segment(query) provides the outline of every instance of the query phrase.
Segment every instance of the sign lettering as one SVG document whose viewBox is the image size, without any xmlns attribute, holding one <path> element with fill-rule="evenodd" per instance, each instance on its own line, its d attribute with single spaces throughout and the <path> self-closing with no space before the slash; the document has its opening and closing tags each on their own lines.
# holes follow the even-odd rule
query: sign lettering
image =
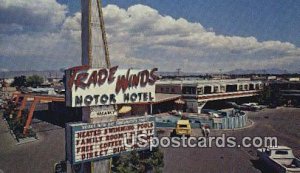
<svg viewBox="0 0 300 173">
<path fill-rule="evenodd" d="M 69 133 L 66 139 L 68 147 L 70 155 L 68 156 L 68 160 L 73 164 L 90 161 L 93 161 L 110 157 L 121 153 L 130 151 L 135 150 L 143 150 L 149 148 L 150 140 L 155 134 L 155 124 L 153 116 L 143 116 L 145 117 L 130 118 L 116 121 L 112 122 L 105 122 L 90 124 L 86 123 L 76 124 L 68 124 L 66 129 L 66 133 Z M 144 142 L 142 147 L 136 143 L 138 134 L 144 134 Z"/>
<path fill-rule="evenodd" d="M 158 68 L 154 68 L 151 70 L 135 70 L 131 69 L 123 70 L 119 70 L 117 66 L 107 69 L 91 69 L 86 66 L 80 66 L 71 68 L 66 71 L 67 80 L 66 85 L 67 85 L 66 96 L 66 100 L 67 106 L 76 107 L 117 104 L 129 103 L 146 102 L 153 102 L 155 99 L 155 83 L 159 78 L 156 74 Z"/>
</svg>

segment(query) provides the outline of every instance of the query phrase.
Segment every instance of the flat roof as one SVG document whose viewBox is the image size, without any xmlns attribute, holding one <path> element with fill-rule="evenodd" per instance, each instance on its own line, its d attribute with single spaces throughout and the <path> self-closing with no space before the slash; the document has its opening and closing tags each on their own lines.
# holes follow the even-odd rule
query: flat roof
<svg viewBox="0 0 300 173">
<path fill-rule="evenodd" d="M 191 85 L 206 84 L 210 85 L 217 84 L 234 84 L 241 83 L 239 84 L 256 83 L 262 83 L 262 81 L 257 80 L 253 80 L 231 79 L 223 79 L 221 80 L 160 80 L 155 84 L 178 84 Z"/>
</svg>

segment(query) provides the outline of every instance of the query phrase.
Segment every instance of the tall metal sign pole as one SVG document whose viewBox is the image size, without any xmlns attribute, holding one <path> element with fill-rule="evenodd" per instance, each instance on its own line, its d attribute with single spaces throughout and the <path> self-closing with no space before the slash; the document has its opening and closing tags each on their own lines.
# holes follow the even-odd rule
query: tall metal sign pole
<svg viewBox="0 0 300 173">
<path fill-rule="evenodd" d="M 82 122 L 70 123 L 66 124 L 66 158 L 72 165 L 73 171 L 83 173 L 106 173 L 110 172 L 110 158 L 121 153 L 136 150 L 142 150 L 149 149 L 150 140 L 155 134 L 155 125 L 153 116 L 133 117 L 125 121 L 121 119 L 117 120 L 117 115 L 116 104 L 146 103 L 152 103 L 155 99 L 155 83 L 159 78 L 156 74 L 158 69 L 154 68 L 150 70 L 124 69 L 118 69 L 118 66 L 111 67 L 105 32 L 103 16 L 101 6 L 101 0 L 81 0 L 82 14 L 82 66 L 72 67 L 66 70 L 66 106 L 73 107 L 82 107 Z M 138 135 L 145 135 L 146 141 L 139 141 L 141 145 L 135 142 Z M 110 137 L 116 133 L 119 137 L 117 139 Z M 125 145 L 129 142 L 131 145 Z"/>
<path fill-rule="evenodd" d="M 82 33 L 81 37 L 82 43 L 82 65 L 88 65 L 92 68 L 110 68 L 111 65 L 109 55 L 104 24 L 102 9 L 101 0 L 81 0 L 82 21 L 81 25 L 82 29 Z M 105 160 L 99 161 L 94 162 L 84 163 L 85 172 L 87 173 L 89 172 L 106 173 L 110 172 L 110 160 Z M 105 119 L 97 120 L 91 118 L 91 111 L 92 113 L 91 107 L 82 107 L 82 118 L 84 122 L 89 122 L 96 123 L 101 121 L 105 121 Z M 102 109 L 99 105 L 97 109 Z"/>
</svg>

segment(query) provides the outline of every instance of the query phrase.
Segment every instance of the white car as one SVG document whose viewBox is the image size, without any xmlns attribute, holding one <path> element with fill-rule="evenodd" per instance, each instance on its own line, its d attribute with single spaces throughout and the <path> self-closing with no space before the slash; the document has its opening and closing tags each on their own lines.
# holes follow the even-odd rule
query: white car
<svg viewBox="0 0 300 173">
<path fill-rule="evenodd" d="M 300 173 L 300 160 L 298 159 L 294 156 L 291 148 L 284 146 L 280 146 L 276 147 L 273 147 L 261 148 L 257 150 L 257 156 L 258 156 L 260 161 L 261 161 L 270 169 L 275 173 Z"/>
<path fill-rule="evenodd" d="M 264 107 L 257 104 L 259 103 L 245 103 L 241 105 L 244 106 L 245 106 L 257 109 L 258 110 L 264 109 L 262 108 Z"/>
</svg>

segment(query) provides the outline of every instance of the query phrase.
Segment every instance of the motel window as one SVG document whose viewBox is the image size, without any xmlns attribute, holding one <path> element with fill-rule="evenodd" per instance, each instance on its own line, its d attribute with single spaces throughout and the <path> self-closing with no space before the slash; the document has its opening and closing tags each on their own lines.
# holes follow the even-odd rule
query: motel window
<svg viewBox="0 0 300 173">
<path fill-rule="evenodd" d="M 243 85 L 239 85 L 239 91 L 242 91 L 243 89 Z"/>
<path fill-rule="evenodd" d="M 236 92 L 238 88 L 239 87 L 235 84 L 236 85 L 232 84 L 234 85 L 227 85 L 226 88 L 226 92 Z"/>
<path fill-rule="evenodd" d="M 169 88 L 167 86 L 166 91 L 166 93 L 169 93 Z"/>
<path fill-rule="evenodd" d="M 197 95 L 202 95 L 203 93 L 203 87 L 199 87 L 198 89 L 197 87 Z"/>
<path fill-rule="evenodd" d="M 204 94 L 211 94 L 212 92 L 212 86 L 205 86 L 204 89 Z"/>
<path fill-rule="evenodd" d="M 249 90 L 254 90 L 254 84 L 250 84 L 249 86 Z"/>
<path fill-rule="evenodd" d="M 175 89 L 173 88 L 171 88 L 171 92 L 174 93 L 175 93 Z"/>
<path fill-rule="evenodd" d="M 185 94 L 186 94 L 186 88 L 184 86 L 182 89 L 182 93 Z"/>
<path fill-rule="evenodd" d="M 164 88 L 162 86 L 161 90 L 162 94 L 164 92 Z"/>
<path fill-rule="evenodd" d="M 214 93 L 218 93 L 219 91 L 219 87 L 218 86 L 214 86 Z"/>
<path fill-rule="evenodd" d="M 248 90 L 248 85 L 244 85 L 244 89 L 247 90 Z"/>
<path fill-rule="evenodd" d="M 220 86 L 220 92 L 225 92 L 226 88 L 225 90 L 225 86 Z"/>
<path fill-rule="evenodd" d="M 196 94 L 196 88 L 194 87 L 183 87 L 183 94 Z"/>
<path fill-rule="evenodd" d="M 191 87 L 191 94 L 196 94 L 196 88 L 195 87 Z"/>
<path fill-rule="evenodd" d="M 186 87 L 183 87 L 182 90 L 183 94 L 188 94 L 188 92 Z"/>
</svg>

